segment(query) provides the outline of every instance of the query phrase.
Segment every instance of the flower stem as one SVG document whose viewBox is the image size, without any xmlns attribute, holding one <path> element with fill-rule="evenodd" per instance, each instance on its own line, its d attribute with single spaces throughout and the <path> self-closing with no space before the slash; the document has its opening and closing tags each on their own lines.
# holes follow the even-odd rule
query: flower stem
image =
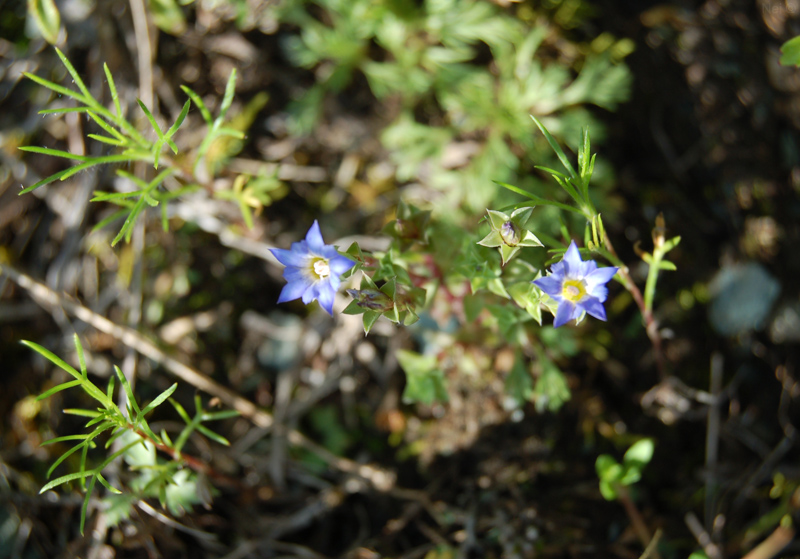
<svg viewBox="0 0 800 559">
<path fill-rule="evenodd" d="M 632 279 L 628 268 L 622 264 L 615 250 L 608 234 L 604 230 L 603 235 L 603 243 L 611 256 L 612 262 L 620 264 L 618 273 L 622 283 L 625 288 L 632 296 L 642 315 L 648 337 L 650 338 L 654 350 L 657 369 L 660 377 L 664 378 L 665 374 L 661 339 L 657 323 L 652 313 L 652 303 L 653 295 L 650 296 L 650 304 L 648 305 L 640 290 Z M 647 280 L 646 291 L 651 282 L 650 275 L 657 276 L 657 267 L 651 267 Z M 655 287 L 655 277 L 652 281 L 651 291 L 654 293 Z M 656 272 L 652 272 L 655 268 Z"/>
</svg>

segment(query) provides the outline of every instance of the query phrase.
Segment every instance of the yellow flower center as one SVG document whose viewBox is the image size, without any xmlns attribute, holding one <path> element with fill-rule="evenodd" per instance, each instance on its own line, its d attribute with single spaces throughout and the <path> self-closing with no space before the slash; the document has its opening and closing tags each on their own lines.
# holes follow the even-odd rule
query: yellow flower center
<svg viewBox="0 0 800 559">
<path fill-rule="evenodd" d="M 312 259 L 311 266 L 311 271 L 312 275 L 316 277 L 316 279 L 323 279 L 331 275 L 330 268 L 328 260 L 323 258 L 318 258 Z"/>
<path fill-rule="evenodd" d="M 573 303 L 577 303 L 585 296 L 586 292 L 585 284 L 582 280 L 570 279 L 566 279 L 563 284 L 562 291 L 562 296 L 567 300 Z"/>
</svg>

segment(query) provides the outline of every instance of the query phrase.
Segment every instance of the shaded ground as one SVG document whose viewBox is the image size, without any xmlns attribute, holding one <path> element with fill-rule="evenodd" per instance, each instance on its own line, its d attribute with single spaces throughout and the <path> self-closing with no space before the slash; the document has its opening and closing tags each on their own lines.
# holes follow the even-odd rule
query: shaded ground
<svg viewBox="0 0 800 559">
<path fill-rule="evenodd" d="M 598 113 L 609 129 L 600 151 L 614 166 L 625 205 L 618 223 L 609 225 L 624 261 L 635 262 L 634 242 L 649 246 L 649 231 L 658 212 L 663 212 L 670 232 L 684 239 L 674 258 L 679 271 L 662 276 L 657 307 L 670 379 L 659 379 L 651 347 L 632 304 L 620 309 L 607 359 L 579 355 L 565 368 L 574 397 L 559 413 L 512 416 L 503 408 L 502 353 L 481 355 L 489 373 L 477 380 L 453 378 L 451 405 L 411 408 L 399 403 L 403 382 L 392 352 L 415 343 L 410 332 L 379 326 L 364 339 L 357 319 L 303 314 L 299 305 L 276 308 L 281 270 L 256 258 L 257 247 L 286 246 L 298 237 L 320 199 L 333 197 L 336 217 L 327 236 L 377 230 L 379 219 L 358 210 L 358 201 L 328 186 L 352 145 L 362 154 L 381 152 L 373 133 L 383 117 L 365 83 L 358 80 L 338 99 L 349 118 L 333 118 L 313 137 L 300 140 L 287 136 L 279 115 L 261 119 L 237 164 L 252 160 L 281 161 L 294 177 L 290 194 L 267 209 L 255 229 L 231 250 L 212 224 L 176 216 L 172 234 L 149 228 L 144 244 L 144 327 L 198 369 L 280 416 L 279 428 L 300 430 L 333 453 L 398 476 L 389 490 L 381 491 L 329 457 L 323 460 L 280 435 L 265 436 L 242 418 L 222 429 L 234 444 L 231 451 L 197 443 L 196 452 L 237 483 L 221 484 L 212 506 L 179 518 L 180 527 L 141 508 L 117 529 L 95 524 L 84 538 L 77 532 L 78 493 L 36 495 L 54 455 L 39 442 L 70 430 L 58 410 L 81 404 L 70 392 L 39 407 L 27 396 L 41 392 L 51 372 L 16 342 L 28 338 L 51 348 L 65 348 L 73 328 L 91 344 L 92 372 L 102 376 L 127 357 L 119 343 L 65 314 L 42 310 L 15 282 L 0 279 L 0 352 L 5 383 L 0 395 L 3 477 L 0 557 L 568 557 L 639 557 L 642 549 L 623 505 L 601 498 L 593 465 L 599 453 L 620 455 L 635 437 L 650 436 L 657 441 L 655 458 L 632 496 L 650 533 L 662 529 L 661 557 L 682 559 L 701 546 L 691 527 L 707 526 L 721 557 L 740 557 L 774 530 L 782 513 L 796 514 L 790 499 L 799 481 L 795 399 L 800 392 L 794 380 L 800 337 L 796 247 L 799 234 L 798 73 L 777 66 L 778 46 L 799 30 L 792 2 L 709 2 L 660 5 L 596 2 L 596 17 L 574 33 L 592 36 L 602 29 L 635 39 L 638 49 L 628 60 L 636 79 L 632 99 L 616 113 Z M 12 86 L 13 53 L 4 51 L 3 177 L 0 199 L 0 256 L 52 289 L 74 295 L 98 313 L 127 324 L 136 283 L 131 248 L 107 249 L 108 233 L 83 237 L 105 211 L 85 204 L 90 192 L 112 175 L 103 171 L 20 199 L 15 189 L 55 170 L 52 159 L 31 157 L 20 167 L 12 130 L 41 137 L 44 144 L 79 142 L 69 128 L 39 121 L 35 87 L 26 81 Z M 297 84 L 307 85 L 309 74 L 288 66 L 273 35 L 239 31 L 221 18 L 209 35 L 160 39 L 156 88 L 166 107 L 195 60 L 209 72 L 188 81 L 202 95 L 220 96 L 235 53 L 265 59 L 263 64 L 244 64 L 238 94 L 248 100 L 264 89 L 270 96 L 267 112 L 280 115 Z M 781 294 L 762 330 L 727 336 L 717 333 L 708 318 L 716 272 L 736 262 L 759 262 L 781 285 Z M 121 15 L 95 34 L 99 47 L 73 33 L 70 54 L 85 75 L 102 81 L 99 63 L 104 59 L 135 88 L 130 55 L 115 37 L 132 37 L 131 23 Z M 145 401 L 173 382 L 159 365 L 139 359 L 139 389 Z M 44 48 L 20 58 L 36 72 L 55 64 L 55 57 Z M 719 427 L 709 427 L 708 390 L 721 393 Z M 217 204 L 212 215 L 228 224 L 242 221 L 236 209 Z M 711 356 L 716 356 L 721 385 L 710 389 Z M 194 389 L 182 386 L 178 398 L 190 402 Z M 745 294 L 745 301 L 761 297 L 758 284 Z M 373 201 L 380 209 L 391 204 L 389 198 Z M 782 556 L 799 553 L 793 543 Z M 740 297 L 727 307 L 746 306 Z"/>
</svg>

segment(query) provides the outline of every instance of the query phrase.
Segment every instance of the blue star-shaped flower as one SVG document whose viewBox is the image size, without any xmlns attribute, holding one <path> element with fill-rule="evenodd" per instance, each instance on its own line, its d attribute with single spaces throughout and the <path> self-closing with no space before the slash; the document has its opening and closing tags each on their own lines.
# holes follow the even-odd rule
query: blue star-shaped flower
<svg viewBox="0 0 800 559">
<path fill-rule="evenodd" d="M 283 287 L 278 300 L 278 304 L 301 298 L 304 304 L 308 304 L 314 300 L 318 300 L 323 309 L 332 315 L 335 294 L 341 283 L 340 276 L 354 266 L 355 262 L 341 255 L 334 246 L 325 244 L 316 219 L 303 240 L 292 244 L 290 249 L 270 249 L 279 262 L 286 266 L 282 276 L 289 282 Z"/>
<path fill-rule="evenodd" d="M 558 303 L 553 327 L 559 327 L 581 316 L 582 311 L 602 321 L 606 321 L 606 313 L 602 303 L 606 301 L 608 293 L 606 285 L 618 271 L 617 267 L 599 268 L 594 260 L 583 261 L 574 240 L 565 253 L 562 261 L 552 265 L 549 276 L 533 280 L 533 283 Z"/>
</svg>

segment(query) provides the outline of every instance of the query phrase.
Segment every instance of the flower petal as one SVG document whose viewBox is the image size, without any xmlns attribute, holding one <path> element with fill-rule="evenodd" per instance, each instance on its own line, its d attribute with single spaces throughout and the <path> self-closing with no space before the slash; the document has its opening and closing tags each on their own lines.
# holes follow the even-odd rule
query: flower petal
<svg viewBox="0 0 800 559">
<path fill-rule="evenodd" d="M 320 229 L 317 219 L 315 220 L 306 235 L 305 240 L 308 244 L 309 249 L 315 253 L 319 254 L 325 247 L 324 241 Z"/>
<path fill-rule="evenodd" d="M 618 267 L 606 267 L 602 268 L 597 268 L 586 276 L 585 279 L 587 285 L 587 289 L 591 291 L 596 285 L 604 285 L 609 282 L 618 271 Z"/>
<path fill-rule="evenodd" d="M 355 261 L 345 257 L 337 254 L 337 255 L 329 260 L 329 266 L 332 273 L 338 276 L 346 272 L 351 269 L 355 265 Z"/>
<path fill-rule="evenodd" d="M 319 288 L 319 293 L 318 300 L 320 305 L 329 315 L 333 316 L 333 306 L 335 295 L 335 291 L 332 286 L 328 284 L 322 283 Z"/>
<path fill-rule="evenodd" d="M 578 306 L 595 318 L 604 321 L 607 319 L 605 310 L 601 302 L 595 297 L 588 296 L 579 302 Z"/>
<path fill-rule="evenodd" d="M 277 302 L 282 303 L 295 300 L 301 297 L 306 291 L 309 288 L 310 284 L 302 281 L 291 281 L 283 287 Z"/>
<path fill-rule="evenodd" d="M 305 241 L 300 241 L 302 242 L 293 243 L 291 250 L 280 249 L 278 248 L 270 249 L 270 251 L 276 258 L 279 262 L 285 266 L 293 266 L 297 267 L 304 266 L 308 256 L 307 247 Z"/>
<path fill-rule="evenodd" d="M 307 305 L 319 297 L 320 282 L 313 282 L 308 288 L 302 295 L 302 302 Z"/>
<path fill-rule="evenodd" d="M 575 242 L 572 240 L 563 257 L 562 262 L 564 266 L 565 275 L 572 277 L 577 277 L 581 270 L 583 261 L 581 259 L 579 251 Z"/>
<path fill-rule="evenodd" d="M 553 274 L 545 277 L 539 278 L 531 282 L 548 295 L 552 297 L 561 297 L 563 286 L 563 278 L 555 277 Z"/>
<path fill-rule="evenodd" d="M 562 300 L 559 304 L 557 310 L 554 321 L 554 327 L 557 328 L 565 324 L 571 320 L 576 310 L 576 306 L 572 303 L 566 300 Z"/>
</svg>

